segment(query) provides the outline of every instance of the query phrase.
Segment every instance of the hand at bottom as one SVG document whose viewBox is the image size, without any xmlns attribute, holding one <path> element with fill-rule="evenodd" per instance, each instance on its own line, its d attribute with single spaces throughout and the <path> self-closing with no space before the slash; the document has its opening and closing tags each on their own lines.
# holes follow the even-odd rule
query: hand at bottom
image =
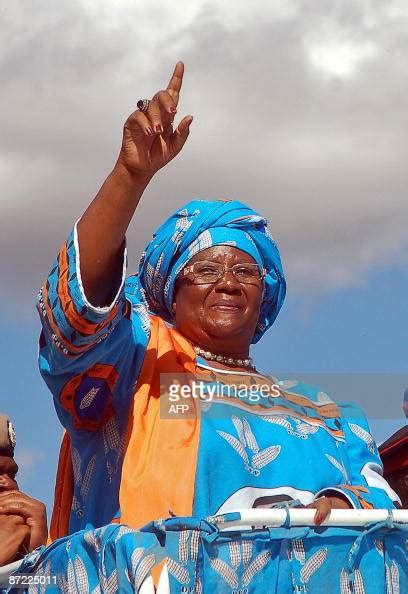
<svg viewBox="0 0 408 594">
<path fill-rule="evenodd" d="M 47 526 L 46 509 L 44 504 L 30 497 L 24 493 L 19 491 L 7 491 L 0 494 L 0 514 L 11 516 L 19 516 L 24 524 L 28 527 L 30 536 L 28 544 L 29 552 L 41 545 L 45 544 L 47 540 Z"/>
<path fill-rule="evenodd" d="M 316 508 L 316 513 L 314 517 L 314 521 L 316 525 L 321 525 L 323 522 L 329 515 L 332 509 L 351 509 L 350 503 L 344 498 L 336 494 L 336 496 L 324 496 L 319 498 L 311 503 L 304 507 L 309 508 Z"/>
<path fill-rule="evenodd" d="M 17 559 L 19 552 L 21 557 L 28 551 L 28 544 L 30 536 L 30 527 L 26 525 L 24 518 L 16 515 L 0 515 L 0 566 L 5 565 Z"/>
</svg>

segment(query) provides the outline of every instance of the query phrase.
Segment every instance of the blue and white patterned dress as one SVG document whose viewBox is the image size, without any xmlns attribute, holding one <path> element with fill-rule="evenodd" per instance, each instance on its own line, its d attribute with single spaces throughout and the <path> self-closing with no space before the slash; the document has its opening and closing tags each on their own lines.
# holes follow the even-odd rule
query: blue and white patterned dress
<svg viewBox="0 0 408 594">
<path fill-rule="evenodd" d="M 126 451 L 125 434 L 137 379 L 143 364 L 150 333 L 150 316 L 141 298 L 137 277 L 130 277 L 125 283 L 125 262 L 121 286 L 111 306 L 102 308 L 94 307 L 87 300 L 82 287 L 77 234 L 75 229 L 63 247 L 39 296 L 38 307 L 43 324 L 39 358 L 41 372 L 53 395 L 58 417 L 70 436 L 74 482 L 69 527 L 70 537 L 47 550 L 42 558 L 42 571 L 49 561 L 48 571 L 70 567 L 73 576 L 76 557 L 78 569 L 82 560 L 93 580 L 88 580 L 89 591 L 93 591 L 99 574 L 94 574 L 103 538 L 117 542 L 123 537 L 130 544 L 121 551 L 128 566 L 126 578 L 131 585 L 141 560 L 153 553 L 138 554 L 132 570 L 133 551 L 155 548 L 156 562 L 164 555 L 160 533 L 164 524 L 153 525 L 147 532 L 127 531 L 111 534 L 112 526 L 104 533 L 99 529 L 120 516 L 119 493 L 123 460 Z M 278 381 L 280 392 L 272 397 L 250 401 L 232 397 L 201 403 L 201 427 L 194 484 L 193 516 L 203 518 L 233 510 L 294 499 L 306 505 L 326 492 L 338 491 L 356 508 L 392 508 L 397 498 L 381 476 L 382 468 L 377 449 L 362 411 L 348 402 L 335 405 L 322 391 L 301 382 Z M 306 568 L 307 561 L 317 552 L 315 540 L 296 546 L 289 555 L 281 550 L 266 554 L 262 538 L 246 547 L 242 542 L 211 550 L 206 532 L 208 525 L 192 519 L 188 539 L 200 534 L 204 558 L 208 555 L 208 575 L 221 576 L 226 589 L 217 588 L 217 592 L 249 592 L 251 562 L 264 551 L 261 563 L 279 581 L 292 574 L 291 582 L 278 592 L 299 592 L 311 576 L 311 565 L 325 562 L 319 558 Z M 175 561 L 182 566 L 174 574 L 185 577 L 185 589 L 192 579 L 190 563 L 197 554 L 180 560 L 180 542 Z M 197 366 L 210 374 L 212 383 L 222 383 L 222 371 L 208 368 L 206 361 L 198 359 Z M 276 380 L 252 373 L 252 382 L 260 384 Z M 177 530 L 178 538 L 187 530 L 182 521 Z M 348 592 L 339 581 L 334 592 Z M 262 588 L 259 579 L 257 592 L 275 591 Z M 113 566 L 100 571 L 110 574 L 115 570 Z M 337 410 L 339 414 L 328 414 L 329 409 Z"/>
<path fill-rule="evenodd" d="M 397 498 L 381 476 L 381 464 L 375 444 L 362 411 L 350 404 L 339 404 L 340 416 L 325 416 L 319 413 L 332 404 L 328 396 L 316 389 L 301 383 L 283 381 L 281 395 L 255 402 L 233 398 L 203 406 L 195 485 L 193 514 L 203 517 L 241 507 L 252 507 L 257 499 L 267 496 L 298 499 L 305 505 L 329 488 L 341 491 L 353 507 L 390 507 Z M 118 497 L 125 446 L 124 437 L 136 382 L 143 360 L 149 337 L 149 314 L 135 295 L 135 276 L 123 281 L 112 306 L 104 308 L 93 307 L 86 299 L 81 284 L 77 239 L 74 232 L 63 247 L 39 298 L 39 308 L 43 323 L 39 357 L 41 373 L 53 393 L 58 416 L 70 435 L 75 483 L 69 530 L 73 532 L 89 527 L 103 526 L 119 515 Z M 266 380 L 256 374 L 253 381 L 261 383 Z M 217 378 L 222 378 L 222 371 L 217 371 Z M 204 360 L 197 364 L 205 369 Z"/>
</svg>

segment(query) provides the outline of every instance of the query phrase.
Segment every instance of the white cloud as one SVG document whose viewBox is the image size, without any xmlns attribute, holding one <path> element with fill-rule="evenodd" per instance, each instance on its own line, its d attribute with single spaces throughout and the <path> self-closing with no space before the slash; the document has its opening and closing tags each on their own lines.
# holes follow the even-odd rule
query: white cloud
<svg viewBox="0 0 408 594">
<path fill-rule="evenodd" d="M 54 3 L 36 0 L 27 5 L 9 3 L 3 8 L 0 37 L 0 66 L 5 83 L 0 98 L 0 171 L 3 179 L 0 200 L 2 230 L 0 237 L 2 291 L 15 302 L 19 295 L 30 301 L 73 221 L 80 215 L 115 161 L 124 119 L 140 97 L 148 96 L 166 84 L 172 65 L 180 58 L 186 62 L 185 82 L 179 112 L 195 114 L 190 139 L 181 156 L 154 180 L 143 200 L 129 234 L 132 267 L 144 241 L 164 216 L 191 197 L 234 197 L 248 202 L 266 214 L 281 246 L 291 285 L 308 289 L 347 286 L 363 279 L 380 262 L 387 266 L 407 260 L 406 222 L 408 215 L 406 158 L 408 141 L 404 133 L 406 118 L 406 56 L 408 37 L 399 17 L 403 4 L 390 2 L 387 9 L 367 0 L 315 2 L 210 2 L 196 0 L 180 7 L 161 0 L 134 2 L 82 1 Z"/>
<path fill-rule="evenodd" d="M 357 69 L 366 61 L 371 59 L 377 54 L 377 47 L 371 42 L 356 43 L 351 41 L 338 41 L 326 40 L 324 41 L 312 43 L 309 49 L 309 54 L 311 62 L 316 68 L 335 76 L 342 78 L 347 78 L 355 74 Z"/>
<path fill-rule="evenodd" d="M 203 11 L 211 11 L 215 18 L 224 26 L 227 31 L 232 32 L 237 31 L 241 32 L 251 27 L 256 27 L 259 22 L 276 22 L 290 20 L 297 14 L 297 2 L 294 0 L 271 0 L 269 3 L 264 0 L 253 0 L 249 3 L 242 0 L 224 0 L 220 2 L 216 0 L 205 2 L 195 0 L 195 5 L 201 5 Z"/>
</svg>

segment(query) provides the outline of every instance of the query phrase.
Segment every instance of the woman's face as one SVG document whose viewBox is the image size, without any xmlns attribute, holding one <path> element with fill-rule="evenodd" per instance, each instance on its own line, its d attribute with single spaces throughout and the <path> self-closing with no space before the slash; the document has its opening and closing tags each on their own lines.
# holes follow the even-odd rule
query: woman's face
<svg viewBox="0 0 408 594">
<path fill-rule="evenodd" d="M 261 305 L 263 288 L 262 281 L 251 284 L 243 284 L 236 279 L 231 270 L 226 270 L 218 282 L 211 284 L 195 284 L 193 280 L 188 277 L 179 278 L 176 283 L 175 300 L 173 307 L 175 328 L 194 343 L 202 347 L 220 353 L 243 355 L 248 353 L 249 346 L 255 331 Z M 188 265 L 204 260 L 221 263 L 230 269 L 234 264 L 245 263 L 255 263 L 252 257 L 246 253 L 232 246 L 215 246 L 200 252 L 189 261 Z"/>
</svg>

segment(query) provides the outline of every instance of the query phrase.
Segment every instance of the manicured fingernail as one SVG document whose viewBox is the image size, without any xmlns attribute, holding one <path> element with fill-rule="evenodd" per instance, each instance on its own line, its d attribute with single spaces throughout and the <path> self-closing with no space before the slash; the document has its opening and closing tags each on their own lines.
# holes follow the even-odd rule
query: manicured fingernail
<svg viewBox="0 0 408 594">
<path fill-rule="evenodd" d="M 323 517 L 319 514 L 318 513 L 315 517 L 315 523 L 316 525 L 320 525 L 322 523 L 323 519 Z"/>
<path fill-rule="evenodd" d="M 155 131 L 158 133 L 162 133 L 163 129 L 161 125 L 159 124 L 158 123 L 155 127 Z"/>
</svg>

